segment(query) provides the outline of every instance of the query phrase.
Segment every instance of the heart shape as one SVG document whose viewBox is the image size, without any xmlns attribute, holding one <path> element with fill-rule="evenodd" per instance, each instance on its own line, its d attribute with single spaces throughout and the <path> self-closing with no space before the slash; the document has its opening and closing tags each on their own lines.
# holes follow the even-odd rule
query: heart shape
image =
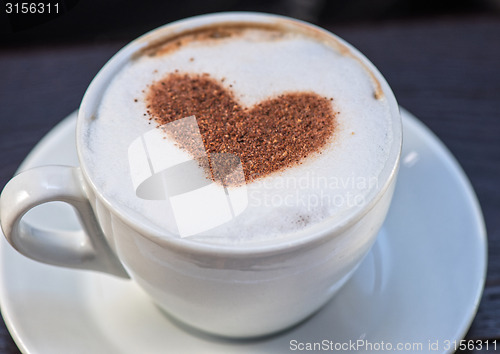
<svg viewBox="0 0 500 354">
<path fill-rule="evenodd" d="M 232 91 L 223 86 L 224 79 L 219 82 L 207 74 L 198 75 L 190 74 L 171 73 L 164 78 L 151 84 L 146 92 L 145 100 L 150 121 L 154 121 L 160 126 L 176 120 L 195 115 L 207 153 L 229 153 L 238 156 L 242 164 L 246 182 L 252 181 L 301 163 L 311 154 L 320 152 L 332 137 L 336 126 L 335 113 L 332 108 L 332 98 L 323 97 L 313 92 L 288 92 L 261 102 L 251 107 L 244 107 L 237 102 Z M 195 156 L 189 147 L 189 137 L 174 137 L 177 143 Z"/>
</svg>

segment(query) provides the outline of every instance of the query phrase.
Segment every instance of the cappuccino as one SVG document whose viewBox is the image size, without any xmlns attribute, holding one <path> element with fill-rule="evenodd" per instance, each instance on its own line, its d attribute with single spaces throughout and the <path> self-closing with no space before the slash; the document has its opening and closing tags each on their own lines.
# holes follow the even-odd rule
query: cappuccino
<svg viewBox="0 0 500 354">
<path fill-rule="evenodd" d="M 97 188 L 125 214 L 145 220 L 150 228 L 167 237 L 188 237 L 193 241 L 227 245 L 274 242 L 299 235 L 327 220 L 331 222 L 340 221 L 372 201 L 386 182 L 381 174 L 389 160 L 394 140 L 390 103 L 384 93 L 384 85 L 354 51 L 339 40 L 310 27 L 290 26 L 271 21 L 261 23 L 225 23 L 178 32 L 173 31 L 148 44 L 116 72 L 103 94 L 96 116 L 87 123 L 85 143 L 81 155 Z"/>
</svg>

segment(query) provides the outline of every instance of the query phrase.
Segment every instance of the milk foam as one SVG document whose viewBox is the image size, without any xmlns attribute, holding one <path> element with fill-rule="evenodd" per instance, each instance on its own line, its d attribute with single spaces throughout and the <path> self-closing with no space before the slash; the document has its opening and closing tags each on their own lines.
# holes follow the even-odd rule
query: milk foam
<svg viewBox="0 0 500 354">
<path fill-rule="evenodd" d="M 83 155 L 91 177 L 106 198 L 132 214 L 139 215 L 166 237 L 179 237 L 175 219 L 168 202 L 161 200 L 146 200 L 137 197 L 130 175 L 128 149 L 134 140 L 156 127 L 148 121 L 145 94 L 149 85 L 173 72 L 198 74 L 207 73 L 234 92 L 236 98 L 242 105 L 251 106 L 261 101 L 286 92 L 312 91 L 322 96 L 335 99 L 331 102 L 337 118 L 337 127 L 329 144 L 321 153 L 310 156 L 301 164 L 245 185 L 248 204 L 241 214 L 229 221 L 191 237 L 201 242 L 224 243 L 241 243 L 280 239 L 328 218 L 340 219 L 371 199 L 385 181 L 379 181 L 379 175 L 386 164 L 393 139 L 393 134 L 388 101 L 384 97 L 375 99 L 373 79 L 359 61 L 324 43 L 298 33 L 289 33 L 279 36 L 272 36 L 264 29 L 249 29 L 236 36 L 211 42 L 193 41 L 176 50 L 160 55 L 139 57 L 127 64 L 116 74 L 102 98 L 96 117 L 88 126 L 88 139 Z M 205 217 L 203 208 L 192 208 L 191 222 L 196 223 Z M 185 151 L 178 149 L 176 153 L 187 159 Z M 211 186 L 216 189 L 223 186 Z"/>
</svg>

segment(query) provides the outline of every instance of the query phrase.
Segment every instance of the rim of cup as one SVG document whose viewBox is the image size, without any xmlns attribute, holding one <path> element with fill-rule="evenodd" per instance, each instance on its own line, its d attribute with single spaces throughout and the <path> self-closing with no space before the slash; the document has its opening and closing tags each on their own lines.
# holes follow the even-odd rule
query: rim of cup
<svg viewBox="0 0 500 354">
<path fill-rule="evenodd" d="M 213 254 L 239 257 L 291 252 L 306 245 L 323 242 L 330 237 L 334 237 L 358 221 L 375 206 L 390 186 L 398 171 L 402 144 L 402 126 L 398 104 L 390 87 L 382 75 L 368 59 L 354 47 L 329 31 L 303 21 L 278 15 L 253 12 L 227 12 L 196 16 L 169 23 L 153 30 L 132 41 L 116 53 L 102 68 L 94 78 L 86 91 L 79 108 L 76 133 L 77 152 L 82 174 L 102 203 L 125 224 L 157 244 L 183 252 L 205 254 Z M 366 203 L 359 207 L 355 207 L 347 215 L 335 220 L 330 216 L 319 222 L 285 236 L 280 236 L 280 241 L 273 240 L 246 242 L 241 245 L 204 243 L 199 241 L 162 234 L 139 218 L 105 197 L 89 176 L 81 148 L 84 142 L 86 123 L 94 119 L 100 102 L 108 83 L 125 64 L 149 48 L 183 33 L 216 25 L 242 24 L 268 25 L 287 30 L 298 31 L 312 37 L 321 39 L 341 52 L 354 58 L 360 63 L 376 83 L 376 91 L 380 90 L 389 104 L 393 134 L 393 138 L 388 158 L 378 178 L 383 182 Z"/>
</svg>

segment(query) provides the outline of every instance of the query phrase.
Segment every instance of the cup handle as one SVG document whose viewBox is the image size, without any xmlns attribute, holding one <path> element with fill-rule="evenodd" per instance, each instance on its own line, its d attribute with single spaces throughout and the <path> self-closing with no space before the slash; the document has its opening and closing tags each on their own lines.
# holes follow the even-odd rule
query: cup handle
<svg viewBox="0 0 500 354">
<path fill-rule="evenodd" d="M 107 242 L 95 216 L 84 188 L 83 178 L 80 168 L 65 166 L 44 166 L 34 168 L 20 173 L 10 180 L 5 187 L 0 197 L 0 222 L 4 233 L 8 241 L 17 251 L 30 258 L 41 262 L 64 267 L 93 270 L 112 274 L 119 277 L 130 278 Z M 22 220 L 24 215 L 35 206 L 52 201 L 60 201 L 65 202 L 73 206 L 82 226 L 83 232 L 72 232 L 60 230 L 45 230 L 33 227 Z"/>
</svg>

